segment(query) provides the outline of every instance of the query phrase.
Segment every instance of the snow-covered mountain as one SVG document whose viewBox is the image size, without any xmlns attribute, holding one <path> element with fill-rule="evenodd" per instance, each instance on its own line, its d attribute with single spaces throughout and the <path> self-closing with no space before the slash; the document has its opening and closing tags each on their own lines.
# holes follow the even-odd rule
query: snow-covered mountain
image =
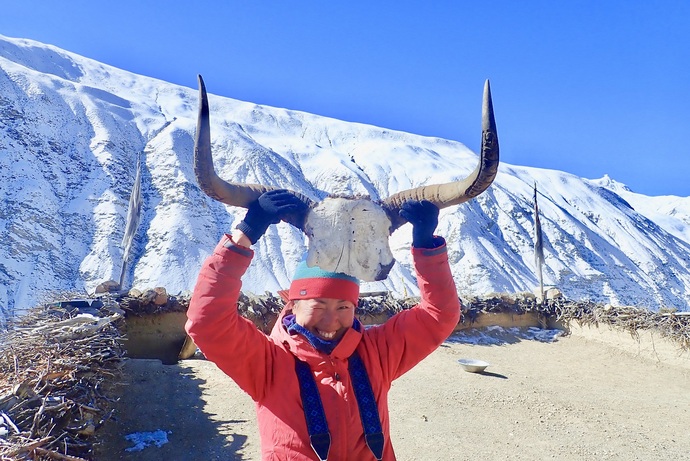
<svg viewBox="0 0 690 461">
<path fill-rule="evenodd" d="M 198 99 L 197 88 L 187 88 L 127 72 L 45 44 L 0 36 L 0 310 L 6 316 L 33 305 L 48 291 L 92 291 L 101 281 L 119 279 L 123 256 L 123 234 L 138 157 L 142 160 L 142 214 L 132 247 L 126 286 L 145 288 L 163 285 L 170 293 L 192 290 L 200 265 L 222 235 L 242 217 L 245 210 L 224 205 L 207 197 L 197 186 L 192 163 Z M 533 185 L 538 186 L 545 255 L 544 283 L 560 287 L 566 297 L 653 308 L 672 307 L 690 311 L 690 198 L 645 197 L 610 179 L 588 180 L 558 171 L 501 164 L 496 180 L 486 192 L 468 203 L 442 210 L 438 233 L 447 238 L 453 273 L 461 296 L 503 292 L 532 291 L 537 285 L 533 247 Z M 213 153 L 218 174 L 228 180 L 266 184 L 298 191 L 318 201 L 328 193 L 365 194 L 377 199 L 418 185 L 446 182 L 463 178 L 473 170 L 479 157 L 459 142 L 427 137 L 210 95 Z M 304 236 L 290 225 L 272 226 L 256 247 L 256 257 L 244 279 L 246 292 L 262 293 L 288 287 L 291 274 L 306 249 Z M 391 236 L 391 246 L 398 261 L 386 281 L 364 284 L 362 290 L 390 290 L 399 295 L 417 294 L 409 259 L 410 225 L 405 225 Z M 214 81 L 224 76 L 204 76 L 211 94 Z M 458 108 L 476 113 L 479 137 L 480 107 Z M 501 115 L 496 113 L 499 136 Z"/>
</svg>

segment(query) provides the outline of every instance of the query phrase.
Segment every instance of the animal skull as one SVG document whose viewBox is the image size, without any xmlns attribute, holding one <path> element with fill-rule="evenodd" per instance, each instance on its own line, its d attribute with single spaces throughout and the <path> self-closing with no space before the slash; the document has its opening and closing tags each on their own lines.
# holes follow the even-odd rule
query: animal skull
<svg viewBox="0 0 690 461">
<path fill-rule="evenodd" d="M 304 231 L 309 238 L 309 244 L 307 256 L 307 265 L 311 266 L 316 265 L 331 272 L 343 272 L 365 281 L 381 280 L 385 278 L 395 262 L 393 255 L 388 244 L 391 222 L 383 208 L 369 199 L 350 199 L 333 197 L 325 199 L 309 210 L 305 222 Z"/>
<path fill-rule="evenodd" d="M 485 84 L 482 114 L 482 135 L 481 156 L 479 164 L 469 176 L 463 180 L 449 183 L 423 186 L 397 193 L 379 202 L 375 202 L 367 198 L 343 197 L 329 197 L 318 203 L 299 193 L 292 192 L 308 206 L 306 214 L 284 217 L 286 221 L 305 232 L 309 239 L 307 263 L 310 267 L 316 265 L 325 270 L 346 273 L 363 281 L 378 281 L 386 278 L 395 261 L 387 240 L 391 233 L 406 222 L 398 213 L 402 204 L 409 200 L 428 200 L 442 208 L 463 203 L 477 196 L 487 189 L 496 176 L 499 162 L 499 148 L 488 79 Z M 202 190 L 214 199 L 230 205 L 248 208 L 261 194 L 276 187 L 257 184 L 242 184 L 228 182 L 218 177 L 214 170 L 211 152 L 209 110 L 207 94 L 203 80 L 199 74 L 200 103 L 195 144 L 194 166 L 196 178 Z"/>
</svg>

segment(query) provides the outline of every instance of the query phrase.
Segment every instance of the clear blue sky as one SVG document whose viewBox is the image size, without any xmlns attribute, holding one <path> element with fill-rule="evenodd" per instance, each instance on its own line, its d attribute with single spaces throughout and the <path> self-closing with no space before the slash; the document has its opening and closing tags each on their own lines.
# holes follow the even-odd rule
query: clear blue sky
<svg viewBox="0 0 690 461">
<path fill-rule="evenodd" d="M 210 92 L 237 99 L 420 134 L 458 140 L 477 152 L 480 139 L 481 94 L 484 80 L 490 78 L 503 160 L 511 164 L 557 169 L 588 178 L 598 178 L 606 174 L 645 195 L 690 195 L 690 0 L 435 1 L 233 1 L 63 1 L 4 0 L 0 16 L 0 34 L 45 42 L 129 71 L 196 88 L 196 75 L 201 72 Z"/>
</svg>

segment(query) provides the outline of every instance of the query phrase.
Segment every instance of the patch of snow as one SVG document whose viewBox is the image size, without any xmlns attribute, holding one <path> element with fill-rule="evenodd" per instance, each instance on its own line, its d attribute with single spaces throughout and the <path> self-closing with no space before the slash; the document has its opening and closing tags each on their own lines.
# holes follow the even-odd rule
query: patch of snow
<svg viewBox="0 0 690 461">
<path fill-rule="evenodd" d="M 522 341 L 555 342 L 564 332 L 558 329 L 543 329 L 535 327 L 516 327 L 506 328 L 498 326 L 489 326 L 482 328 L 473 328 L 456 332 L 446 340 L 449 342 L 485 346 L 497 346 L 515 343 Z"/>
</svg>

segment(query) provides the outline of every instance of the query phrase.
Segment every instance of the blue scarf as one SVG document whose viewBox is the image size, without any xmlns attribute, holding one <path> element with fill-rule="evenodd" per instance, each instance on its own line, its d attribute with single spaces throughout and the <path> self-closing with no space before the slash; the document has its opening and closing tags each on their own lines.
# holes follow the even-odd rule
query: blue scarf
<svg viewBox="0 0 690 461">
<path fill-rule="evenodd" d="M 308 342 L 318 351 L 326 354 L 330 354 L 338 344 L 341 338 L 334 340 L 325 340 L 320 338 L 304 327 L 296 322 L 296 318 L 294 314 L 288 314 L 283 319 L 283 324 L 286 328 L 289 334 L 300 334 L 307 339 Z M 361 331 L 361 324 L 355 317 L 353 327 L 357 331 Z"/>
</svg>

